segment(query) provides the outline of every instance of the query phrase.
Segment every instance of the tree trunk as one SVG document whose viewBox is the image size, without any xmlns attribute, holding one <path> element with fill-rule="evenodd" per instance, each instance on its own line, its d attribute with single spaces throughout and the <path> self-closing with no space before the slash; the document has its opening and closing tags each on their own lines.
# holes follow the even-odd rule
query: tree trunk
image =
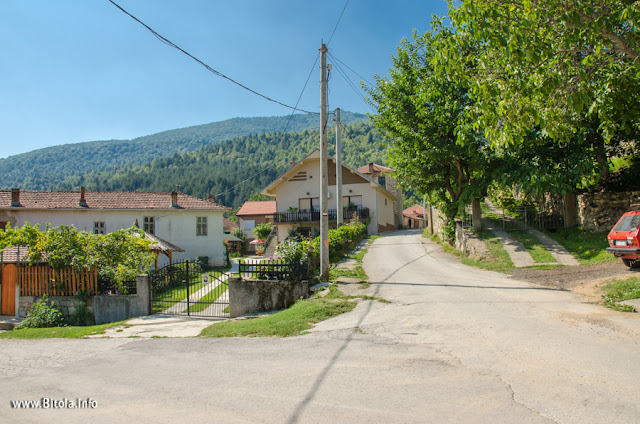
<svg viewBox="0 0 640 424">
<path fill-rule="evenodd" d="M 564 209 L 565 221 L 565 228 L 570 228 L 575 226 L 578 224 L 577 213 L 577 199 L 575 193 L 571 192 L 572 193 L 565 193 L 563 196 Z"/>
<path fill-rule="evenodd" d="M 476 230 L 481 230 L 482 228 L 482 213 L 480 205 L 480 199 L 473 199 L 472 202 L 472 218 L 473 228 Z"/>
</svg>

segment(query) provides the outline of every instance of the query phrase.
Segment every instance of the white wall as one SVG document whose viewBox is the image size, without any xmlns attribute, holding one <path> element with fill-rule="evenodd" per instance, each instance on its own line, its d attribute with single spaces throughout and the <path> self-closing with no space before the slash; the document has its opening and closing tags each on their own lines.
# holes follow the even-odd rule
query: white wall
<svg viewBox="0 0 640 424">
<path fill-rule="evenodd" d="M 309 160 L 300 167 L 297 172 L 307 171 L 307 181 L 287 181 L 279 185 L 276 190 L 276 208 L 278 212 L 286 212 L 290 207 L 299 208 L 299 198 L 307 198 L 320 197 L 320 180 L 319 160 Z M 369 208 L 371 221 L 368 227 L 369 234 L 378 234 L 378 221 L 385 225 L 391 216 L 390 223 L 394 224 L 393 205 L 393 199 L 381 193 L 376 193 L 378 186 L 368 182 L 354 184 L 343 184 L 342 196 L 362 196 L 363 202 L 362 206 Z M 328 188 L 330 195 L 328 209 L 336 209 L 336 186 L 332 185 Z M 384 214 L 380 221 L 378 216 L 381 206 Z M 283 240 L 284 231 L 279 231 L 279 240 Z M 378 201 L 378 197 L 382 199 L 387 198 L 388 205 L 384 206 L 384 200 Z"/>
<path fill-rule="evenodd" d="M 29 210 L 15 210 L 3 211 L 3 216 L 8 216 L 12 226 L 19 227 L 28 222 L 33 225 L 39 224 L 43 230 L 48 222 L 53 226 L 64 225 L 73 226 L 81 231 L 94 232 L 94 221 L 104 221 L 106 233 L 125 228 L 129 228 L 137 221 L 142 229 L 145 216 L 153 216 L 155 220 L 155 235 L 183 248 L 186 252 L 175 252 L 172 259 L 177 260 L 189 258 L 194 259 L 198 256 L 209 256 L 209 261 L 217 265 L 223 265 L 226 259 L 224 250 L 223 215 L 224 211 L 204 210 L 199 211 L 178 209 L 170 210 Z M 207 217 L 207 223 L 208 231 L 206 236 L 196 236 L 196 217 Z M 168 258 L 160 254 L 159 259 L 160 266 L 168 263 Z"/>
</svg>

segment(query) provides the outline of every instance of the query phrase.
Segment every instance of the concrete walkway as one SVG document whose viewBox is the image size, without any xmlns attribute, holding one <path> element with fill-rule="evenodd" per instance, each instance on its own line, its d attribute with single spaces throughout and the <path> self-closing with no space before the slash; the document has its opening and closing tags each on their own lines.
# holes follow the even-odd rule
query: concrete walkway
<svg viewBox="0 0 640 424">
<path fill-rule="evenodd" d="M 515 267 L 527 267 L 535 265 L 554 265 L 575 266 L 579 265 L 578 261 L 560 244 L 545 234 L 532 228 L 527 228 L 526 231 L 538 240 L 543 247 L 553 256 L 556 262 L 544 263 L 536 263 L 523 245 L 512 237 L 508 232 L 496 227 L 493 222 L 486 218 L 482 221 L 484 227 L 492 232 L 498 238 L 509 255 Z M 502 212 L 493 206 L 490 202 L 485 200 L 486 205 L 490 211 L 498 215 Z M 524 228 L 520 222 L 507 216 L 506 220 L 515 227 L 520 227 Z"/>
</svg>

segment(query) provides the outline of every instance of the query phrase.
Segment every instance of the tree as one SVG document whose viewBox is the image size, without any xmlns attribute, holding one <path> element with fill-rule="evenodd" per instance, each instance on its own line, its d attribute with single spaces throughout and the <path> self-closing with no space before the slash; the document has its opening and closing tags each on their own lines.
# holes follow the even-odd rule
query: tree
<svg viewBox="0 0 640 424">
<path fill-rule="evenodd" d="M 456 29 L 457 37 L 450 39 L 449 48 L 438 57 L 440 65 L 470 75 L 470 93 L 475 102 L 472 106 L 477 113 L 474 127 L 485 131 L 487 138 L 494 144 L 503 146 L 530 140 L 527 134 L 536 129 L 544 139 L 550 138 L 558 143 L 573 142 L 582 128 L 596 124 L 592 142 L 600 151 L 599 161 L 602 168 L 606 163 L 602 155 L 608 145 L 629 139 L 640 127 L 640 36 L 637 23 L 640 16 L 640 4 L 627 0 L 577 0 L 570 2 L 559 0 L 463 0 L 459 3 L 449 0 L 451 21 Z M 465 67 L 470 61 L 473 65 L 471 71 Z"/>
<path fill-rule="evenodd" d="M 393 67 L 388 78 L 375 77 L 376 85 L 368 90 L 371 102 L 378 111 L 371 117 L 375 125 L 393 136 L 390 142 L 389 161 L 396 170 L 397 177 L 403 186 L 421 194 L 427 194 L 438 203 L 450 222 L 456 215 L 460 207 L 481 195 L 488 183 L 490 166 L 493 154 L 479 133 L 468 125 L 466 111 L 473 104 L 467 93 L 467 83 L 462 73 L 450 74 L 445 68 L 433 65 L 442 49 L 447 47 L 448 40 L 454 37 L 452 30 L 443 26 L 441 18 L 434 18 L 431 31 L 420 35 L 414 32 L 412 43 L 404 38 L 393 60 Z"/>
</svg>

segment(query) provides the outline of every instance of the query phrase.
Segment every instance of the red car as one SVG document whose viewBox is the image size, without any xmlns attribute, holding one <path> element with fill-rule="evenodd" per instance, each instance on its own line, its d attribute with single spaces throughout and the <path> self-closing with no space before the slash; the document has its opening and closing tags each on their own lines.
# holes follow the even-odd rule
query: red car
<svg viewBox="0 0 640 424">
<path fill-rule="evenodd" d="M 609 252 L 613 253 L 616 257 L 620 257 L 625 265 L 629 267 L 640 267 L 640 209 L 636 211 L 625 213 L 620 219 L 608 235 L 609 248 L 605 249 Z"/>
</svg>

